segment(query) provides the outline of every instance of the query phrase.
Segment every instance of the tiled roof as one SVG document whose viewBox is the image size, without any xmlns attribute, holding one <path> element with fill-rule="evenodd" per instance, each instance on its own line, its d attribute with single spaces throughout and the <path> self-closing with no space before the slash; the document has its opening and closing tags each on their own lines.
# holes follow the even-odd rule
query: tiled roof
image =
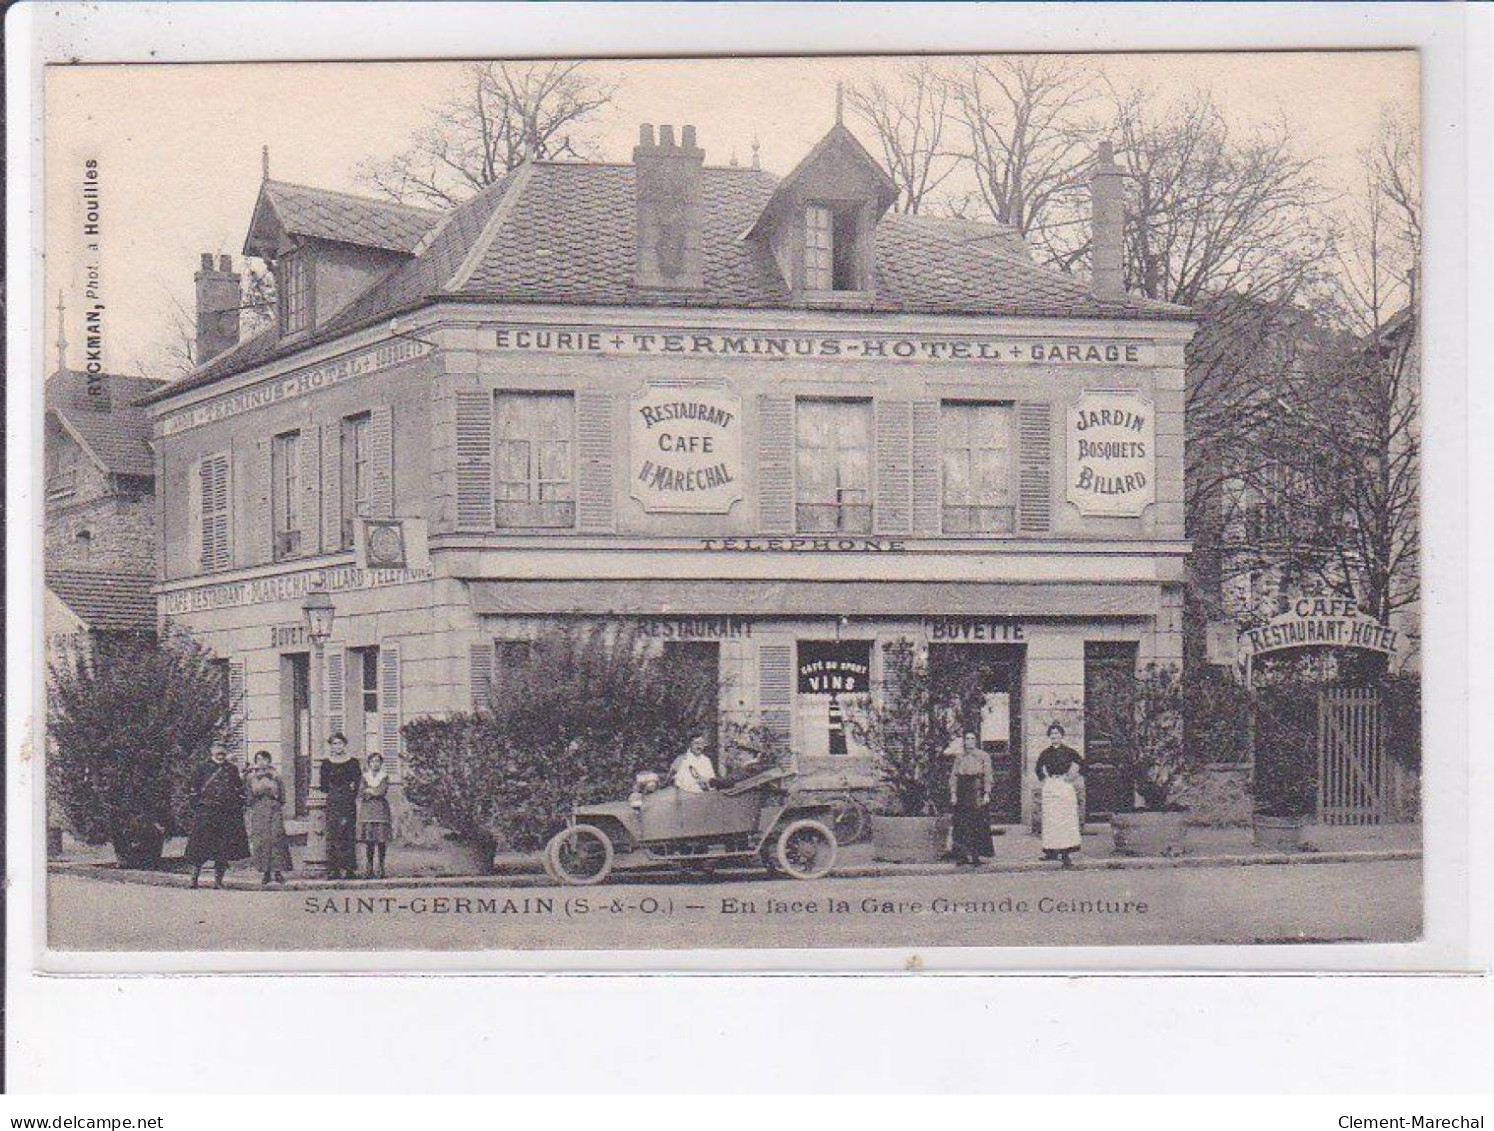
<svg viewBox="0 0 1494 1131">
<path fill-rule="evenodd" d="M 108 473 L 126 475 L 154 475 L 154 460 L 149 444 L 153 426 L 149 409 L 138 403 L 165 386 L 164 382 L 141 378 L 110 374 L 99 375 L 108 396 L 108 408 L 101 407 L 88 391 L 88 374 L 70 370 L 56 372 L 46 381 L 44 406 L 48 412 L 56 412 L 81 440 L 86 448 Z"/>
<path fill-rule="evenodd" d="M 152 593 L 153 579 L 150 575 L 88 570 L 48 570 L 45 575 L 45 585 L 92 630 L 115 632 L 154 632 L 156 627 L 156 602 Z"/>
<path fill-rule="evenodd" d="M 792 298 L 763 240 L 746 238 L 781 180 L 765 171 L 736 167 L 703 169 L 704 286 L 698 293 L 642 294 L 634 287 L 635 177 L 632 165 L 540 161 L 524 166 L 444 216 L 413 209 L 426 219 L 419 238 L 407 241 L 413 258 L 399 263 L 311 337 L 317 343 L 433 301 L 761 309 L 790 308 Z M 876 229 L 877 311 L 1073 319 L 1184 319 L 1186 308 L 1133 296 L 1097 299 L 1085 281 L 1032 262 L 1021 239 L 1007 226 L 989 223 L 888 213 Z M 171 386 L 169 396 L 305 348 L 306 339 L 282 348 L 272 328 Z M 372 208 L 397 208 L 336 193 L 319 195 Z M 328 219 L 315 235 L 338 239 Z M 279 202 L 283 186 L 272 181 Z"/>
<path fill-rule="evenodd" d="M 409 205 L 372 199 L 334 191 L 276 181 L 264 181 L 261 192 L 262 203 L 267 203 L 286 232 L 290 234 L 405 253 L 412 253 L 425 234 L 442 219 L 442 213 Z M 255 254 L 246 242 L 245 254 Z"/>
</svg>

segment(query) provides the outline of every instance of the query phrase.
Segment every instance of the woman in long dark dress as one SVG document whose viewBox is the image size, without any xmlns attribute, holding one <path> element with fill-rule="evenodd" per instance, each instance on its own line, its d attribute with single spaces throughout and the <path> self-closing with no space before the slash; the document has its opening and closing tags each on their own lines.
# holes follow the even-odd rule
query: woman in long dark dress
<svg viewBox="0 0 1494 1131">
<path fill-rule="evenodd" d="M 980 747 L 975 733 L 966 733 L 951 771 L 950 792 L 954 808 L 952 834 L 954 853 L 958 864 L 977 865 L 994 854 L 989 811 L 991 769 L 989 756 Z"/>
<path fill-rule="evenodd" d="M 329 879 L 354 879 L 357 869 L 356 838 L 357 802 L 362 776 L 360 761 L 348 754 L 346 737 L 339 732 L 332 735 L 328 742 L 328 756 L 320 765 L 320 786 L 327 799 L 326 811 L 328 867 Z"/>
<path fill-rule="evenodd" d="M 226 747 L 215 743 L 210 762 L 199 768 L 194 776 L 191 795 L 193 818 L 185 853 L 187 862 L 193 866 L 192 888 L 198 887 L 203 866 L 209 861 L 214 864 L 215 887 L 221 888 L 226 871 L 232 862 L 246 858 L 250 853 L 244 818 L 245 799 L 243 782 L 238 770 L 228 759 Z"/>
<path fill-rule="evenodd" d="M 262 884 L 284 881 L 284 875 L 292 866 L 283 816 L 284 790 L 282 778 L 274 768 L 269 750 L 256 751 L 246 782 L 249 798 L 248 822 L 253 866 L 262 873 Z"/>
</svg>

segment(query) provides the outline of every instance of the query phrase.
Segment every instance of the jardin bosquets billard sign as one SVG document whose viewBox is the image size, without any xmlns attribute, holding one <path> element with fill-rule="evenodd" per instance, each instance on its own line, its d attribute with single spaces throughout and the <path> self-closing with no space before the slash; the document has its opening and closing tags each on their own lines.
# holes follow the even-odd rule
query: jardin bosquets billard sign
<svg viewBox="0 0 1494 1131">
<path fill-rule="evenodd" d="M 1134 392 L 1085 392 L 1070 408 L 1067 421 L 1067 498 L 1085 517 L 1100 516 L 1138 517 L 1155 498 L 1155 425 L 1152 405 Z"/>
<path fill-rule="evenodd" d="M 725 514 L 741 497 L 741 397 L 723 386 L 652 382 L 633 395 L 630 412 L 631 492 L 648 513 Z"/>
<path fill-rule="evenodd" d="M 1297 600 L 1289 610 L 1275 617 L 1263 626 L 1242 630 L 1238 637 L 1238 651 L 1241 656 L 1253 656 L 1284 649 L 1307 646 L 1325 646 L 1362 649 L 1393 655 L 1398 649 L 1398 631 L 1360 613 L 1355 602 L 1344 598 L 1305 597 Z"/>
</svg>

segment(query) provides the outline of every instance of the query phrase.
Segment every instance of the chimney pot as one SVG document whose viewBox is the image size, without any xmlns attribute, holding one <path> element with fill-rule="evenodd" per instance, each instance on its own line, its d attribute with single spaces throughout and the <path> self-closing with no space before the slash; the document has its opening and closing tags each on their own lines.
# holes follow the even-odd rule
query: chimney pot
<svg viewBox="0 0 1494 1131">
<path fill-rule="evenodd" d="M 230 255 L 224 254 L 219 256 L 219 271 L 225 273 L 232 273 L 232 260 Z"/>
<path fill-rule="evenodd" d="M 1092 219 L 1091 251 L 1092 291 L 1098 297 L 1114 298 L 1125 295 L 1123 250 L 1124 246 L 1124 191 L 1122 170 L 1113 162 L 1113 145 L 1107 140 L 1099 142 L 1095 163 L 1090 176 Z"/>
<path fill-rule="evenodd" d="M 670 149 L 675 148 L 675 139 L 673 125 L 665 124 L 659 126 L 659 144 L 661 148 Z"/>
<path fill-rule="evenodd" d="M 239 341 L 242 297 L 240 293 L 241 275 L 233 270 L 231 255 L 221 255 L 218 269 L 214 270 L 213 254 L 202 253 L 202 268 L 196 276 L 195 362 L 201 365 L 236 345 Z"/>
<path fill-rule="evenodd" d="M 205 272 L 211 272 L 213 269 L 213 255 L 209 252 L 205 252 L 201 254 L 201 270 Z"/>
<path fill-rule="evenodd" d="M 681 146 L 686 149 L 692 149 L 696 148 L 696 128 L 692 125 L 684 125 L 682 131 Z"/>
<path fill-rule="evenodd" d="M 645 148 L 651 148 L 655 146 L 654 128 L 652 124 L 641 124 L 639 135 L 639 146 Z"/>
</svg>

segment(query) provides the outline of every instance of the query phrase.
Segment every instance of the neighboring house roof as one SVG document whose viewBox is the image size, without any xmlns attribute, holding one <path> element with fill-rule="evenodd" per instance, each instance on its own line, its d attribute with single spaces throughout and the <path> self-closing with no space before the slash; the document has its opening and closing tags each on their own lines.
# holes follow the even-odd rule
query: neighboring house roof
<svg viewBox="0 0 1494 1131">
<path fill-rule="evenodd" d="M 112 474 L 149 476 L 154 474 L 154 459 L 149 443 L 152 433 L 151 413 L 141 402 L 165 386 L 165 382 L 150 379 L 103 373 L 98 378 L 107 394 L 107 408 L 89 393 L 89 376 L 81 372 L 68 370 L 55 372 L 46 382 L 44 398 L 46 411 L 55 413 L 89 456 L 106 472 Z"/>
<path fill-rule="evenodd" d="M 150 575 L 101 570 L 73 570 L 46 570 L 45 586 L 60 600 L 92 631 L 153 633 L 156 628 L 156 602 L 152 592 L 154 581 Z"/>
<path fill-rule="evenodd" d="M 698 291 L 642 296 L 634 285 L 636 207 L 633 165 L 538 161 L 524 165 L 425 228 L 406 258 L 310 336 L 282 345 L 273 326 L 157 393 L 153 400 L 187 391 L 429 303 L 443 301 L 621 306 L 636 305 L 734 309 L 790 309 L 795 305 L 764 240 L 746 237 L 783 182 L 767 171 L 737 167 L 706 167 L 702 170 L 704 286 Z M 888 213 L 875 229 L 877 290 L 872 309 L 879 312 L 1013 316 L 1038 318 L 1182 320 L 1191 316 L 1186 308 L 1133 296 L 1095 297 L 1085 281 L 1032 262 L 1018 234 L 1004 225 Z M 268 182 L 260 201 L 282 198 L 278 182 Z M 360 200 L 343 194 L 324 194 L 345 202 Z M 319 238 L 338 238 L 325 225 Z"/>
<path fill-rule="evenodd" d="M 275 226 L 288 235 L 313 238 L 409 254 L 413 252 L 425 234 L 442 219 L 443 213 L 406 204 L 376 200 L 335 191 L 270 180 L 263 181 L 243 253 L 258 256 L 273 252 L 274 242 L 271 235 Z"/>
</svg>

